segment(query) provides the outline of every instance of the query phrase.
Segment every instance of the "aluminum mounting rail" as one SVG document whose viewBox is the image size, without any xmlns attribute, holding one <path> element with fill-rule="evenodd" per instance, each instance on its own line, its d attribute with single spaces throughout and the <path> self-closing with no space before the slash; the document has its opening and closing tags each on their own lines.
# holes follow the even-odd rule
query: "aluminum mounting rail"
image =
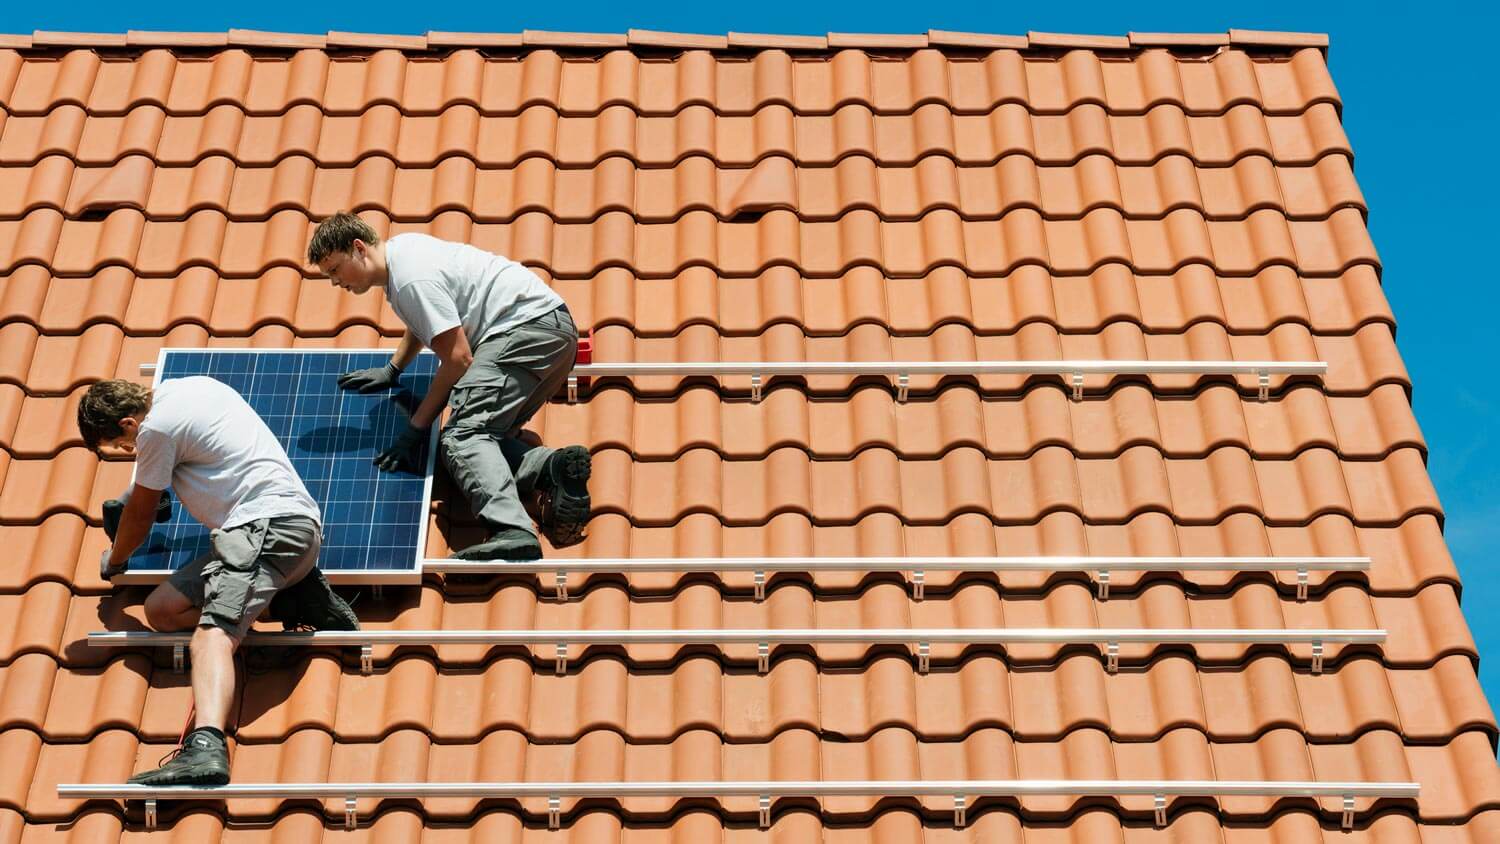
<svg viewBox="0 0 1500 844">
<path fill-rule="evenodd" d="M 789 556 L 785 557 L 550 558 L 532 561 L 467 561 L 451 559 L 424 559 L 421 570 L 444 573 L 554 573 L 557 600 L 568 600 L 568 574 L 575 572 L 600 572 L 611 573 L 752 571 L 756 600 L 764 599 L 767 571 L 910 571 L 914 600 L 924 599 L 926 571 L 1051 572 L 1094 572 L 1101 601 L 1109 598 L 1112 571 L 1227 571 L 1250 572 L 1296 571 L 1298 601 L 1307 600 L 1310 571 L 1368 571 L 1372 565 L 1369 557 L 1321 557 L 1307 556 L 1211 557 L 1203 556 L 1157 557 L 1092 556 L 926 557 Z"/>
<path fill-rule="evenodd" d="M 657 644 L 698 645 L 755 644 L 758 649 L 758 664 L 761 674 L 769 670 L 770 648 L 772 644 L 902 644 L 915 646 L 919 673 L 928 672 L 931 644 L 1094 644 L 1102 646 L 1109 673 L 1117 671 L 1120 644 L 1311 644 L 1313 674 L 1321 673 L 1326 644 L 1384 644 L 1387 636 L 1385 629 L 1254 628 L 1250 629 L 1092 628 L 747 628 L 743 629 L 585 629 L 563 630 L 373 630 L 300 633 L 252 633 L 244 639 L 245 646 L 358 646 L 361 650 L 361 671 L 367 674 L 373 670 L 373 646 L 428 645 L 555 646 L 556 674 L 566 674 L 569 645 L 634 645 Z M 123 632 L 89 632 L 88 645 L 99 647 L 171 646 L 174 654 L 174 669 L 182 670 L 191 633 Z"/>
<path fill-rule="evenodd" d="M 344 799 L 346 828 L 357 828 L 357 801 L 361 798 L 547 798 L 549 829 L 560 829 L 562 798 L 695 797 L 758 797 L 760 827 L 769 828 L 773 797 L 911 796 L 952 797 L 955 827 L 964 827 L 969 797 L 1083 796 L 1152 796 L 1156 825 L 1166 826 L 1167 797 L 1330 797 L 1342 799 L 1342 827 L 1353 827 L 1356 799 L 1417 799 L 1421 784 L 1414 782 L 1221 781 L 1213 780 L 836 780 L 826 781 L 497 782 L 451 783 L 290 783 L 234 784 L 215 787 L 159 787 L 119 784 L 58 784 L 59 798 L 144 799 L 147 829 L 157 828 L 157 800 L 217 800 L 241 798 Z"/>
<path fill-rule="evenodd" d="M 916 375 L 1059 375 L 1069 380 L 1074 399 L 1082 399 L 1084 376 L 1105 374 L 1162 375 L 1257 375 L 1259 400 L 1268 400 L 1270 375 L 1325 375 L 1327 362 L 1229 361 L 1067 360 L 1033 361 L 931 361 L 841 362 L 826 361 L 622 362 L 577 364 L 567 379 L 568 402 L 577 402 L 579 378 L 618 376 L 750 376 L 752 401 L 760 401 L 765 378 L 775 376 L 856 375 L 879 375 L 893 378 L 899 401 L 907 401 L 910 377 Z"/>
</svg>

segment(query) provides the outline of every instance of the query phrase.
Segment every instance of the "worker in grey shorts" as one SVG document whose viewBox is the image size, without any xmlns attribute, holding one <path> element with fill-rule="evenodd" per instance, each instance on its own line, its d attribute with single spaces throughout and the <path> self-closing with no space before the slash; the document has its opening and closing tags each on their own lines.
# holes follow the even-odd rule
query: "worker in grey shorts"
<svg viewBox="0 0 1500 844">
<path fill-rule="evenodd" d="M 148 623 L 159 632 L 194 631 L 190 642 L 195 723 L 176 755 L 159 768 L 134 775 L 129 782 L 146 785 L 222 785 L 230 780 L 225 730 L 237 682 L 233 654 L 257 618 L 267 609 L 289 629 L 359 630 L 356 614 L 331 589 L 316 565 L 321 543 L 322 515 L 276 437 L 238 392 L 213 378 L 198 376 L 166 380 L 152 390 L 124 380 L 107 380 L 91 385 L 79 403 L 76 420 L 83 440 L 94 452 L 107 446 L 135 456 L 134 479 L 123 504 L 108 502 L 105 521 L 112 543 L 100 558 L 100 576 L 107 581 L 126 571 L 128 559 L 148 534 L 169 485 L 192 516 L 210 531 L 210 551 L 180 568 L 148 595 L 144 608 Z"/>
<path fill-rule="evenodd" d="M 581 542 L 590 513 L 591 454 L 583 445 L 551 449 L 521 440 L 521 428 L 562 386 L 575 361 L 578 335 L 565 302 L 538 276 L 519 263 L 468 245 L 410 232 L 382 240 L 370 226 L 354 214 L 340 212 L 320 223 L 312 236 L 307 256 L 336 286 L 358 295 L 380 286 L 406 330 L 388 365 L 343 374 L 339 387 L 364 393 L 396 388 L 400 374 L 425 346 L 441 361 L 428 392 L 413 413 L 408 427 L 375 461 L 385 471 L 420 471 L 416 463 L 429 429 L 447 404 L 453 411 L 440 436 L 444 462 L 488 532 L 488 538 L 454 555 L 467 560 L 527 560 L 541 557 L 540 543 L 522 497 L 537 497 L 541 502 L 538 523 L 556 548 Z"/>
</svg>

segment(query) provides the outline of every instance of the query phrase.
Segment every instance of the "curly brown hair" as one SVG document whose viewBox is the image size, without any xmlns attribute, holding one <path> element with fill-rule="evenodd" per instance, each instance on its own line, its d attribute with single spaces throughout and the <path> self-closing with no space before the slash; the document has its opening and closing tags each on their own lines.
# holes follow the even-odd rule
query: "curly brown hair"
<svg viewBox="0 0 1500 844">
<path fill-rule="evenodd" d="M 77 425 L 85 443 L 91 450 L 98 452 L 102 442 L 116 438 L 124 434 L 120 421 L 149 409 L 151 402 L 151 391 L 145 387 L 127 380 L 113 379 L 98 382 L 90 386 L 78 405 L 77 416 Z"/>
<path fill-rule="evenodd" d="M 346 211 L 339 211 L 319 224 L 311 237 L 308 248 L 307 259 L 310 264 L 318 264 L 334 252 L 349 252 L 356 238 L 372 247 L 380 242 L 380 237 L 370 225 L 357 216 Z"/>
</svg>

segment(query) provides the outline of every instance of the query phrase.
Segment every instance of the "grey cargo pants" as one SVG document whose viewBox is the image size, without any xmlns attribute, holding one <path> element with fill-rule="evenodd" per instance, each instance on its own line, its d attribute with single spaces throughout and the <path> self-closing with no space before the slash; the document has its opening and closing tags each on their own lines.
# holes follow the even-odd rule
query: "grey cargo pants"
<svg viewBox="0 0 1500 844">
<path fill-rule="evenodd" d="M 536 533 L 520 497 L 532 490 L 553 449 L 529 445 L 517 438 L 523 425 L 561 388 L 575 361 L 578 336 L 574 322 L 565 306 L 507 332 L 485 339 L 473 352 L 473 362 L 454 387 L 448 400 L 452 413 L 440 436 L 444 462 L 477 516 L 491 532 L 513 527 Z"/>
</svg>

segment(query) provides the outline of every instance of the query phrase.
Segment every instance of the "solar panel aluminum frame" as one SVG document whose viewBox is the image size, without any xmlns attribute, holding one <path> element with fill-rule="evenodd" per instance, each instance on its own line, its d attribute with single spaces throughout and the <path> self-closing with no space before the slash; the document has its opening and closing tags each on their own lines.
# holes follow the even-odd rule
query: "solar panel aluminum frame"
<svg viewBox="0 0 1500 844">
<path fill-rule="evenodd" d="M 422 517 L 418 527 L 413 565 L 408 569 L 375 569 L 356 571 L 324 571 L 326 578 L 333 584 L 417 584 L 421 581 L 427 546 L 432 497 L 432 490 L 440 425 L 435 423 L 430 428 L 421 507 Z M 151 366 L 153 390 L 159 386 L 169 353 L 251 354 L 274 353 L 309 354 L 392 354 L 393 349 L 366 348 L 236 348 L 199 347 L 164 347 L 159 350 L 155 365 L 142 365 L 142 371 Z M 154 585 L 165 581 L 173 571 L 169 569 L 129 569 L 111 580 L 114 585 Z M 422 350 L 421 355 L 433 354 L 428 350 Z"/>
</svg>

